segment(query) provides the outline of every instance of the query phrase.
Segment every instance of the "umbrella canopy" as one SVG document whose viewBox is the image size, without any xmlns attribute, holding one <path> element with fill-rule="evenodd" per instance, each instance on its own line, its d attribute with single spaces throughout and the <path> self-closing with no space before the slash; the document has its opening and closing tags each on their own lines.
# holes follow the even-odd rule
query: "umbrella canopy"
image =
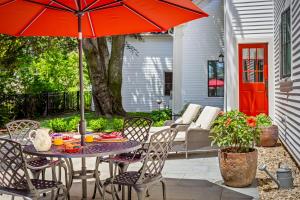
<svg viewBox="0 0 300 200">
<path fill-rule="evenodd" d="M 208 84 L 210 88 L 211 87 L 223 87 L 224 85 L 224 80 L 214 79 L 210 79 Z"/>
<path fill-rule="evenodd" d="M 136 33 L 147 32 L 159 32 L 166 31 L 172 27 L 185 22 L 199 18 L 209 16 L 189 0 L 0 0 L 0 33 L 18 36 L 59 36 L 78 37 L 78 16 L 81 16 L 82 24 L 82 37 L 95 37 Z"/>
</svg>

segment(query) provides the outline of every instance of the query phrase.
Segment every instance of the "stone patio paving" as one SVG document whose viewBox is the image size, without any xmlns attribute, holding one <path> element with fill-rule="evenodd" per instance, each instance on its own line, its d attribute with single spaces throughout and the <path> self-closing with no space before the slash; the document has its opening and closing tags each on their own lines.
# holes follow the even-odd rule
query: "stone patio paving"
<svg viewBox="0 0 300 200">
<path fill-rule="evenodd" d="M 198 153 L 196 154 L 191 154 L 189 159 L 185 159 L 183 154 L 177 154 L 170 155 L 164 167 L 163 174 L 167 179 L 167 196 L 168 200 L 218 200 L 250 199 L 259 199 L 257 187 L 255 182 L 251 187 L 245 188 L 230 188 L 222 185 L 222 178 L 219 171 L 217 153 Z M 146 199 L 153 200 L 158 200 L 162 199 L 162 191 L 160 185 L 155 185 L 150 191 L 151 196 Z M 78 200 L 76 199 L 81 199 L 81 184 L 76 182 L 75 182 L 71 190 L 71 199 Z M 101 179 L 108 177 L 108 164 L 101 164 L 100 171 L 101 169 Z M 92 193 L 94 182 L 90 180 L 89 184 L 89 195 L 92 195 Z M 80 160 L 78 159 L 74 161 L 75 170 L 80 168 Z M 88 159 L 88 167 L 93 168 L 94 164 L 94 159 Z M 139 169 L 140 165 L 136 164 L 129 167 L 129 170 L 134 170 Z M 2 195 L 0 199 L 8 199 L 8 196 Z M 96 199 L 100 199 L 99 193 Z M 107 199 L 110 199 L 110 195 L 107 195 Z"/>
</svg>

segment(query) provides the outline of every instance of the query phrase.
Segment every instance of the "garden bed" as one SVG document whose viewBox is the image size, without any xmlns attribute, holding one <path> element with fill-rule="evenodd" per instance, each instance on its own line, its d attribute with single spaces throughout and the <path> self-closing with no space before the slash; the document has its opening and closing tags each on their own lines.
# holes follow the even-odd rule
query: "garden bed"
<svg viewBox="0 0 300 200">
<path fill-rule="evenodd" d="M 260 199 L 265 200 L 293 200 L 300 199 L 300 173 L 299 169 L 294 161 L 284 147 L 279 145 L 280 146 L 269 148 L 259 147 L 258 150 L 259 154 L 258 165 L 262 164 L 266 164 L 269 171 L 276 177 L 276 171 L 278 168 L 278 164 L 281 162 L 288 165 L 292 169 L 293 173 L 294 181 L 294 188 L 289 190 L 286 189 L 278 190 L 275 182 L 269 177 L 265 173 L 258 170 L 257 174 L 259 193 Z"/>
</svg>

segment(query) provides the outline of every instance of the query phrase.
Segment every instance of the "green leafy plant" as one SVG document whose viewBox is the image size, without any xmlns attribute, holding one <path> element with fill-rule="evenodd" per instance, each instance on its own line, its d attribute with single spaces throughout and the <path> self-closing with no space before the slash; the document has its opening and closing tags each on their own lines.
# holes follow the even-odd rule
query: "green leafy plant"
<svg viewBox="0 0 300 200">
<path fill-rule="evenodd" d="M 90 128 L 95 132 L 104 131 L 106 126 L 107 126 L 108 122 L 108 120 L 104 118 L 98 118 L 100 119 L 95 119 L 90 121 L 89 124 Z"/>
<path fill-rule="evenodd" d="M 51 120 L 49 123 L 50 128 L 55 132 L 65 132 L 70 131 L 70 128 L 67 121 L 65 119 L 61 118 L 58 118 Z"/>
<path fill-rule="evenodd" d="M 80 122 L 80 117 L 76 116 L 70 120 L 69 123 L 69 128 L 74 131 L 77 131 L 79 122 Z"/>
<path fill-rule="evenodd" d="M 168 120 L 172 118 L 172 110 L 170 109 L 163 109 L 165 110 L 160 110 L 152 111 L 151 113 L 151 117 L 154 122 L 156 122 Z"/>
<path fill-rule="evenodd" d="M 116 131 L 121 131 L 123 128 L 123 119 L 119 118 L 114 118 L 112 121 L 113 129 Z"/>
<path fill-rule="evenodd" d="M 258 127 L 268 127 L 272 126 L 272 122 L 271 118 L 267 115 L 263 113 L 256 116 L 256 118 Z"/>
<path fill-rule="evenodd" d="M 255 117 L 247 117 L 244 113 L 234 110 L 226 113 L 222 114 L 214 121 L 211 132 L 212 144 L 216 144 L 221 147 L 230 147 L 230 152 L 246 153 L 252 151 L 253 147 L 254 147 L 254 143 L 258 141 L 260 132 L 259 131 Z"/>
</svg>

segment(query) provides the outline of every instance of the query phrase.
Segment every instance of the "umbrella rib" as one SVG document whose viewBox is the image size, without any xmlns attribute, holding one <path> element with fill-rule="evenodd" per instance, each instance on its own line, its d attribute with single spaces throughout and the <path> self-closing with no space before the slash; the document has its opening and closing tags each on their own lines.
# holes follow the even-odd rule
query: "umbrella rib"
<svg viewBox="0 0 300 200">
<path fill-rule="evenodd" d="M 29 27 L 43 14 L 47 9 L 47 7 L 43 8 L 36 16 L 35 14 L 35 17 L 31 20 L 30 21 L 19 33 L 19 35 L 23 35 L 26 30 L 28 30 Z M 53 1 L 52 1 L 47 4 L 48 5 L 49 5 L 53 3 Z"/>
<path fill-rule="evenodd" d="M 47 8 L 55 10 L 63 11 L 67 12 L 71 12 L 71 11 L 67 9 L 54 6 L 53 6 L 46 4 L 30 0 L 23 0 L 30 3 L 39 5 L 44 6 Z"/>
<path fill-rule="evenodd" d="M 202 15 L 208 16 L 205 12 L 201 12 L 196 10 L 193 10 L 193 9 L 182 6 L 175 3 L 170 2 L 165 0 L 159 0 L 160 2 L 168 4 L 182 9 L 192 12 Z"/>
<path fill-rule="evenodd" d="M 93 28 L 92 20 L 90 14 L 91 13 L 87 13 L 88 18 L 90 25 L 91 30 L 94 37 L 95 37 L 94 26 Z M 86 0 L 84 0 L 85 5 L 87 5 L 87 4 Z M 96 1 L 97 1 L 98 0 L 96 0 Z"/>
<path fill-rule="evenodd" d="M 10 4 L 16 1 L 17 0 L 11 0 L 6 2 L 5 2 L 1 4 L 0 3 L 0 7 L 2 7 Z"/>
<path fill-rule="evenodd" d="M 124 3 L 124 7 L 125 7 L 134 13 L 148 22 L 154 26 L 162 31 L 166 30 L 165 29 L 156 23 L 152 20 L 147 17 L 139 12 L 139 11 L 136 10 Z"/>
<path fill-rule="evenodd" d="M 55 0 L 52 0 L 52 1 L 61 6 L 70 11 L 75 13 L 76 11 L 76 10 L 66 5 Z"/>
<path fill-rule="evenodd" d="M 123 4 L 123 2 L 119 0 L 119 1 L 114 2 L 105 4 L 91 9 L 86 9 L 86 8 L 82 11 L 85 12 L 92 12 L 102 10 L 116 7 L 124 5 Z M 117 5 L 113 5 L 117 3 L 118 3 Z"/>
</svg>

